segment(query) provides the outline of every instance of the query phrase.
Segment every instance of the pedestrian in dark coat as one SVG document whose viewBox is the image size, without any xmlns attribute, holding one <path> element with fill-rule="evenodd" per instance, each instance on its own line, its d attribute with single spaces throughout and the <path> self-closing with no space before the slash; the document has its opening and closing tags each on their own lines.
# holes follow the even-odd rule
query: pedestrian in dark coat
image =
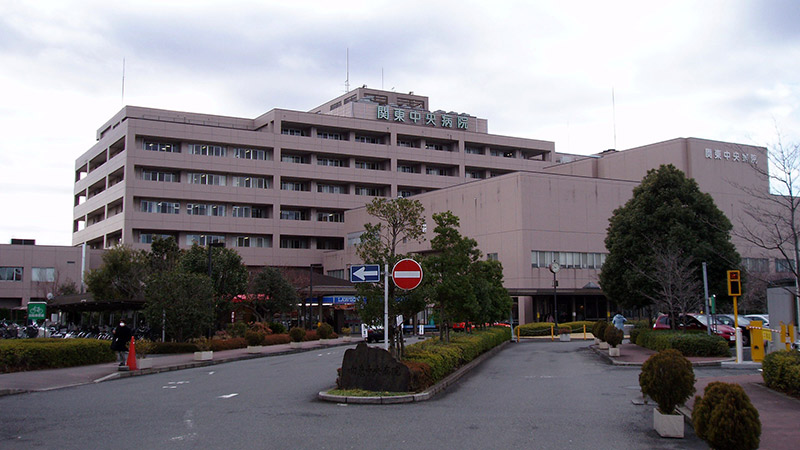
<svg viewBox="0 0 800 450">
<path fill-rule="evenodd" d="M 120 366 L 126 365 L 127 360 L 128 344 L 132 335 L 131 328 L 127 327 L 124 321 L 120 321 L 119 326 L 113 330 L 113 337 L 111 345 L 111 349 L 118 352 L 118 357 L 120 362 Z"/>
</svg>

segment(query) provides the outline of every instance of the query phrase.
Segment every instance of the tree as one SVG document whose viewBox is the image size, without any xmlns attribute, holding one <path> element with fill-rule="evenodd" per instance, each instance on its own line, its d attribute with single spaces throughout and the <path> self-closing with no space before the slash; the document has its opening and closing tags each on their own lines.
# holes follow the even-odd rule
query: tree
<svg viewBox="0 0 800 450">
<path fill-rule="evenodd" d="M 259 321 L 264 321 L 272 318 L 274 314 L 291 311 L 298 301 L 296 289 L 290 284 L 277 268 L 267 267 L 253 277 L 250 284 L 249 294 L 244 298 L 238 297 L 235 301 L 238 305 L 248 309 L 256 315 Z"/>
<path fill-rule="evenodd" d="M 152 328 L 157 329 L 164 323 L 167 337 L 180 342 L 200 336 L 208 327 L 213 317 L 212 304 L 215 294 L 212 283 L 206 275 L 191 273 L 178 269 L 157 273 L 150 278 L 145 290 L 146 305 L 143 311 Z"/>
<path fill-rule="evenodd" d="M 475 315 L 471 320 L 477 323 L 491 323 L 503 320 L 508 318 L 513 304 L 512 300 L 503 284 L 503 269 L 501 263 L 495 260 L 483 260 L 475 262 L 471 268 L 473 286 L 479 307 Z"/>
<path fill-rule="evenodd" d="M 149 273 L 146 252 L 139 250 L 135 250 L 128 246 L 120 245 L 106 251 L 103 255 L 103 264 L 100 268 L 90 271 L 85 278 L 88 289 L 97 301 L 124 301 L 134 299 L 143 299 L 145 284 Z"/>
<path fill-rule="evenodd" d="M 356 245 L 356 253 L 363 262 L 392 268 L 396 262 L 408 256 L 397 253 L 397 244 L 404 241 L 422 242 L 423 238 L 423 215 L 424 209 L 419 201 L 400 197 L 395 199 L 377 198 L 366 206 L 367 213 L 379 220 L 377 224 L 368 223 L 364 225 L 365 230 L 360 237 L 360 243 Z M 360 300 L 355 304 L 362 322 L 372 325 L 382 323 L 384 298 L 384 282 L 383 277 L 379 283 L 358 283 L 357 290 Z M 400 293 L 391 282 L 388 287 L 389 315 L 391 322 L 396 315 L 412 316 L 424 308 L 424 299 L 418 292 L 410 291 Z M 392 333 L 391 349 L 397 356 L 402 358 L 403 343 L 401 333 Z M 389 331 L 393 331 L 395 327 L 391 326 Z"/>
<path fill-rule="evenodd" d="M 615 210 L 609 222 L 605 244 L 609 252 L 600 274 L 600 284 L 606 296 L 624 308 L 648 307 L 658 292 L 658 283 L 644 275 L 655 271 L 654 247 L 678 250 L 697 265 L 706 261 L 710 292 L 726 292 L 726 271 L 739 266 L 740 257 L 730 240 L 731 224 L 723 212 L 717 208 L 711 196 L 700 191 L 695 181 L 687 178 L 683 173 L 672 165 L 663 165 L 657 169 L 649 170 L 641 184 L 633 189 L 633 197 L 621 207 Z"/>
</svg>

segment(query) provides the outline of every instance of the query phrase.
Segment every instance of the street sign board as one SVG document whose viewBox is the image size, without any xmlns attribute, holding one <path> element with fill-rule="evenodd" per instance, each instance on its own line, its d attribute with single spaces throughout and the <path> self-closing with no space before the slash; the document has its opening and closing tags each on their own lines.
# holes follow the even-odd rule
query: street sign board
<svg viewBox="0 0 800 450">
<path fill-rule="evenodd" d="M 28 320 L 41 320 L 45 319 L 46 315 L 46 303 L 40 302 L 29 302 L 27 306 L 28 312 Z"/>
<path fill-rule="evenodd" d="M 350 282 L 353 283 L 372 282 L 372 283 L 380 281 L 380 266 L 376 264 L 377 265 L 355 265 L 350 267 Z"/>
<path fill-rule="evenodd" d="M 398 287 L 405 290 L 410 290 L 416 288 L 421 282 L 423 275 L 421 265 L 412 259 L 403 259 L 396 263 L 392 271 L 392 277 L 395 284 Z"/>
</svg>

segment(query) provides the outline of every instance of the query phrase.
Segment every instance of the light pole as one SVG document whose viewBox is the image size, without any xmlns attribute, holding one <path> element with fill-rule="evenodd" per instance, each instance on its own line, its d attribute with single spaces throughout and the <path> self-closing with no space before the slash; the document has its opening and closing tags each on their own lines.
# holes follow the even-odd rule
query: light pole
<svg viewBox="0 0 800 450">
<path fill-rule="evenodd" d="M 311 302 L 311 306 L 312 310 L 311 314 L 313 317 L 313 269 L 317 267 L 321 268 L 323 264 L 309 264 L 309 297 Z M 322 323 L 322 300 L 320 297 L 319 304 L 319 312 L 318 323 Z M 305 299 L 303 302 L 303 306 L 305 306 Z"/>
<path fill-rule="evenodd" d="M 553 274 L 553 286 L 554 308 L 554 328 L 557 329 L 558 325 L 557 297 L 557 289 L 558 283 L 556 275 L 560 269 L 560 265 L 555 261 L 550 265 L 549 269 Z"/>
</svg>

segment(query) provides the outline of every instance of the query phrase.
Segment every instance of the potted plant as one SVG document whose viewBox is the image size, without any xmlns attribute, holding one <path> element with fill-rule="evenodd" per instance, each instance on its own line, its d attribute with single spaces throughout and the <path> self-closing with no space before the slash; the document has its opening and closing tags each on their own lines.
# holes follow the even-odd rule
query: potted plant
<svg viewBox="0 0 800 450">
<path fill-rule="evenodd" d="M 609 346 L 608 353 L 609 351 L 609 356 L 616 357 L 620 356 L 620 350 L 618 346 L 624 338 L 624 332 L 612 325 L 606 327 L 604 334 L 605 340 Z"/>
<path fill-rule="evenodd" d="M 695 391 L 694 387 L 695 377 L 691 363 L 678 351 L 674 349 L 667 349 L 652 355 L 642 366 L 642 370 L 639 377 L 639 383 L 643 394 L 648 396 L 656 402 L 658 407 L 654 409 L 654 428 L 661 437 L 684 438 L 684 419 L 682 415 L 675 412 L 677 406 L 683 404 Z"/>
<path fill-rule="evenodd" d="M 194 342 L 198 349 L 198 351 L 194 352 L 194 360 L 198 361 L 213 360 L 213 352 L 211 348 L 211 340 L 204 337 L 195 340 Z"/>
<path fill-rule="evenodd" d="M 608 349 L 608 345 L 606 341 L 604 336 L 606 328 L 608 327 L 609 323 L 604 321 L 596 322 L 593 328 L 593 334 L 595 338 L 599 340 L 598 345 L 600 349 Z"/>
<path fill-rule="evenodd" d="M 697 436 L 707 442 L 711 448 L 721 449 L 726 448 L 734 448 L 746 450 L 759 448 L 760 441 L 761 425 L 758 411 L 752 404 L 749 398 L 740 385 L 731 383 L 717 382 L 711 382 L 706 386 L 703 397 L 696 396 L 692 413 L 692 422 Z"/>
<path fill-rule="evenodd" d="M 306 335 L 306 330 L 298 327 L 294 327 L 289 331 L 290 339 L 291 339 L 290 346 L 292 348 L 302 348 L 302 343 Z"/>
<path fill-rule="evenodd" d="M 343 327 L 341 330 L 344 343 L 345 342 L 350 342 L 351 338 L 351 328 L 349 327 Z"/>
<path fill-rule="evenodd" d="M 137 368 L 141 370 L 142 369 L 148 369 L 153 367 L 153 358 L 147 358 L 147 355 L 152 351 L 154 347 L 154 343 L 148 339 L 144 338 L 134 342 L 137 360 Z"/>
<path fill-rule="evenodd" d="M 571 332 L 572 332 L 571 328 L 567 327 L 560 327 L 559 330 L 559 340 L 562 342 L 569 342 L 571 339 Z"/>
</svg>

